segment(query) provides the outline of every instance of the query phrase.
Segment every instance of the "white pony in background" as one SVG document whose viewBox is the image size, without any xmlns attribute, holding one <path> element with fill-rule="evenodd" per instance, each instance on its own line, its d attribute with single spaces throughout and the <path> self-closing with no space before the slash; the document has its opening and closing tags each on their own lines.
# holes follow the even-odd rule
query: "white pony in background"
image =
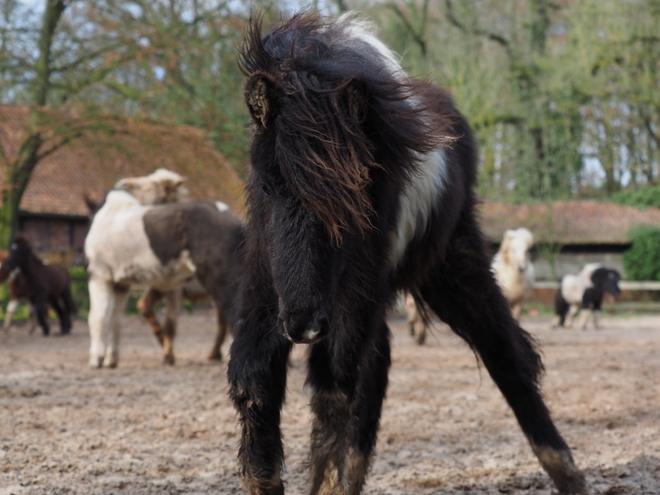
<svg viewBox="0 0 660 495">
<path fill-rule="evenodd" d="M 184 202 L 189 200 L 189 192 L 185 184 L 186 179 L 177 173 L 164 168 L 158 168 L 156 171 L 146 176 L 125 178 L 120 180 L 115 184 L 114 189 L 124 190 L 132 194 L 142 205 L 149 205 Z"/>
<path fill-rule="evenodd" d="M 533 234 L 526 228 L 519 228 L 515 230 L 506 230 L 500 248 L 494 258 L 491 267 L 497 282 L 509 304 L 513 317 L 518 321 L 522 312 L 523 304 L 533 289 L 535 277 L 535 273 L 530 251 L 534 243 Z"/>
</svg>

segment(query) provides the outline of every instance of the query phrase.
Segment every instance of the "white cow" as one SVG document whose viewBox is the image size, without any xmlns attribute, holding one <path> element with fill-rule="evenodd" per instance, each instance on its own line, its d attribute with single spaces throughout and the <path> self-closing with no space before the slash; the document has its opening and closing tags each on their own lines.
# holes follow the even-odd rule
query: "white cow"
<svg viewBox="0 0 660 495">
<path fill-rule="evenodd" d="M 493 260 L 491 267 L 498 284 L 508 302 L 514 318 L 518 321 L 522 312 L 523 304 L 529 296 L 534 286 L 535 272 L 531 257 L 530 251 L 534 243 L 533 234 L 526 228 L 520 228 L 506 231 L 499 249 Z"/>
</svg>

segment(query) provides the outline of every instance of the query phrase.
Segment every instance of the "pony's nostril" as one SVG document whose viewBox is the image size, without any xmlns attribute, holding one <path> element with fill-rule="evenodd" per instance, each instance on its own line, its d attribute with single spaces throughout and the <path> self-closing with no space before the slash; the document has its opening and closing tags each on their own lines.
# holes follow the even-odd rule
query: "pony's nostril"
<svg viewBox="0 0 660 495">
<path fill-rule="evenodd" d="M 327 334 L 329 325 L 327 316 L 317 312 L 310 316 L 309 314 L 289 314 L 282 312 L 278 317 L 279 324 L 283 336 L 295 343 L 313 344 L 320 340 Z"/>
<path fill-rule="evenodd" d="M 320 333 L 320 329 L 315 329 L 309 328 L 304 331 L 303 336 L 303 340 L 306 342 L 312 342 L 316 340 Z"/>
</svg>

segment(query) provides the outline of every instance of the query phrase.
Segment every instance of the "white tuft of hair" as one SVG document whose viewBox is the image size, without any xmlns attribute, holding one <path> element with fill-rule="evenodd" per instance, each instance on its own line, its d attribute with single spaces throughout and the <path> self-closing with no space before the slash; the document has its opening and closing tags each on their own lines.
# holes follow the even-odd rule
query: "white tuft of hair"
<svg viewBox="0 0 660 495">
<path fill-rule="evenodd" d="M 342 15 L 338 18 L 337 23 L 341 25 L 348 37 L 371 46 L 379 55 L 382 60 L 383 65 L 389 70 L 391 74 L 399 79 L 405 79 L 407 75 L 401 66 L 398 56 L 391 50 L 374 34 L 376 30 L 374 24 L 364 18 L 358 12 L 349 12 Z"/>
</svg>

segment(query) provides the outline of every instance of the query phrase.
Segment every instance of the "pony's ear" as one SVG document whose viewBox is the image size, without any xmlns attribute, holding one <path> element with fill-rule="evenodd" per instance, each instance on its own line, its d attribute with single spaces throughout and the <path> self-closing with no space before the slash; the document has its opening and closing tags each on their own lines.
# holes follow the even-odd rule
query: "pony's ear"
<svg viewBox="0 0 660 495">
<path fill-rule="evenodd" d="M 95 214 L 98 210 L 100 207 L 100 203 L 92 198 L 86 190 L 82 195 L 85 203 L 90 213 L 91 214 Z"/>
<path fill-rule="evenodd" d="M 350 117 L 356 122 L 361 123 L 366 119 L 366 111 L 368 100 L 367 88 L 361 81 L 354 79 L 345 87 L 345 92 L 348 110 Z"/>
<path fill-rule="evenodd" d="M 246 103 L 252 117 L 256 123 L 266 127 L 269 120 L 273 117 L 275 108 L 274 101 L 274 83 L 264 72 L 256 72 L 246 81 L 244 94 Z"/>
</svg>

